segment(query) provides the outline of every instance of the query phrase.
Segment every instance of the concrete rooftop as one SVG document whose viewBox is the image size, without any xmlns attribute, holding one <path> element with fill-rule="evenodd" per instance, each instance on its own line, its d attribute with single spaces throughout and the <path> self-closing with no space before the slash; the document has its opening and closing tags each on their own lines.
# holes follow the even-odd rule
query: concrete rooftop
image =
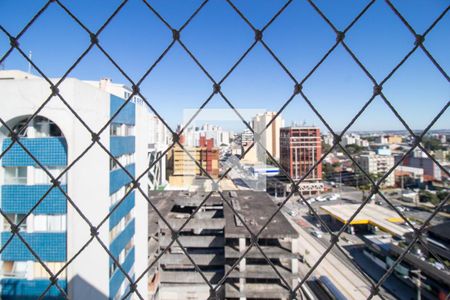
<svg viewBox="0 0 450 300">
<path fill-rule="evenodd" d="M 275 212 L 278 208 L 267 193 L 263 192 L 249 191 L 233 191 L 222 193 L 230 205 L 234 202 L 233 207 L 253 233 L 256 234 Z M 292 238 L 298 238 L 298 233 L 279 211 L 263 231 L 259 237 L 261 238 L 278 239 L 287 237 Z M 225 238 L 237 238 L 244 237 L 249 238 L 250 234 L 246 228 L 240 223 L 231 209 L 227 204 L 224 204 L 224 214 L 226 222 L 225 233 Z"/>
</svg>

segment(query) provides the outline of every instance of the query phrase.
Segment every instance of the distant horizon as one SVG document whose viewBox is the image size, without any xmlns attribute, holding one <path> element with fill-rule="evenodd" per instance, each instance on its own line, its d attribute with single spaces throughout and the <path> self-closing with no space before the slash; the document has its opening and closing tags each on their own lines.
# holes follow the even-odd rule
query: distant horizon
<svg viewBox="0 0 450 300">
<path fill-rule="evenodd" d="M 406 128 L 402 129 L 394 129 L 375 129 L 349 130 L 345 133 L 370 133 L 403 132 L 407 133 L 408 131 Z M 225 121 L 216 122 L 216 123 L 208 122 L 200 123 L 202 124 L 195 127 L 203 126 L 205 124 L 209 124 L 222 127 L 225 131 L 231 131 L 235 133 L 241 132 L 245 130 L 244 124 L 239 120 L 235 120 L 234 122 L 240 123 L 238 127 L 228 128 L 220 124 Z M 331 133 L 324 125 L 318 125 L 304 121 L 305 120 L 299 121 L 289 120 L 289 123 L 284 117 L 282 113 L 281 115 L 285 121 L 285 127 L 291 127 L 293 123 L 296 124 L 304 123 L 306 126 L 319 127 L 321 133 Z M 450 127 L 448 128 L 433 128 L 428 131 L 428 133 L 439 131 L 450 131 Z M 170 128 L 175 131 L 177 127 L 183 124 L 183 122 L 176 122 L 172 125 L 169 121 Z M 71 76 L 66 77 L 69 78 L 75 78 L 82 81 L 98 81 L 102 79 L 102 78 L 96 79 L 88 79 L 78 78 Z M 29 73 L 28 70 L 12 69 L 0 69 L 0 71 L 19 71 Z M 269 112 L 270 110 L 260 108 L 254 110 L 260 113 Z M 410 128 L 414 132 L 422 132 L 424 129 L 418 129 Z M 30 72 L 32 75 L 41 77 L 40 74 Z M 113 81 L 114 84 L 123 84 L 127 86 L 127 83 L 115 82 Z M 191 108 L 183 110 L 189 110 L 196 111 L 196 109 Z M 336 133 L 341 133 L 341 130 L 335 130 Z M 223 108 L 226 110 L 230 110 L 230 108 Z M 248 111 L 252 109 L 244 109 Z M 193 127 L 192 123 L 189 127 Z M 249 122 L 252 120 L 245 120 Z M 106 75 L 104 78 L 108 78 Z M 302 126 L 301 124 L 296 126 Z M 142 105 L 146 105 L 145 103 Z M 238 107 L 238 111 L 240 110 Z"/>
<path fill-rule="evenodd" d="M 407 134 L 410 132 L 406 129 L 375 129 L 373 130 L 352 130 L 346 131 L 346 134 L 357 133 L 392 133 Z M 185 129 L 192 128 L 200 128 L 206 124 L 221 127 L 223 130 L 236 133 L 240 133 L 249 128 L 245 128 L 244 125 L 237 127 L 230 128 L 225 126 L 219 122 L 215 123 L 211 122 L 207 122 L 200 125 L 190 125 Z M 432 128 L 427 133 L 429 134 L 443 132 L 450 134 L 450 128 Z M 321 134 L 326 134 L 331 132 L 328 129 L 317 126 L 310 124 L 305 124 L 305 126 L 319 127 Z M 414 133 L 419 133 L 423 131 L 422 129 L 411 129 Z M 289 123 L 282 127 L 292 127 Z M 343 131 L 336 131 L 334 132 L 339 134 Z M 181 126 L 182 123 L 179 123 L 175 126 Z"/>
</svg>

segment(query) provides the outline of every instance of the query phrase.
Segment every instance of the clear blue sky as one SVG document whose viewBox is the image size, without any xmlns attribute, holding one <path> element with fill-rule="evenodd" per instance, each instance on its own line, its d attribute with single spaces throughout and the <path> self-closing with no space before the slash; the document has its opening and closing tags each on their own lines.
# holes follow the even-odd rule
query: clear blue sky
<svg viewBox="0 0 450 300">
<path fill-rule="evenodd" d="M 182 33 L 180 37 L 216 80 L 220 79 L 253 41 L 253 32 L 224 0 L 211 0 Z M 140 0 L 130 0 L 99 37 L 100 43 L 136 82 L 171 41 L 172 34 Z M 295 0 L 264 34 L 264 39 L 297 79 L 301 80 L 335 42 L 335 34 L 305 0 Z M 372 94 L 372 84 L 340 45 L 336 50 L 304 85 L 304 91 L 334 129 L 341 131 Z M 173 126 L 182 120 L 182 108 L 197 108 L 212 91 L 211 83 L 177 43 L 143 83 L 141 87 L 143 94 Z M 419 48 L 384 87 L 384 92 L 412 128 L 423 129 L 450 99 L 450 85 L 431 63 Z M 378 0 L 348 33 L 345 40 L 377 80 L 381 80 L 413 46 L 414 39 L 384 1 Z M 20 46 L 25 52 L 32 51 L 34 60 L 50 77 L 60 77 L 89 44 L 89 36 L 59 7 L 53 3 L 20 40 Z M 262 46 L 258 44 L 223 85 L 222 90 L 236 108 L 278 110 L 292 93 L 293 83 Z M 442 0 L 408 1 L 393 2 L 418 33 L 422 33 L 450 2 Z M 1 0 L 0 5 L 0 23 L 12 34 L 17 34 L 30 18 L 46 2 L 35 0 Z M 87 0 L 69 1 L 62 2 L 93 31 L 96 31 L 121 1 Z M 69 76 L 89 80 L 97 80 L 103 77 L 110 77 L 116 82 L 128 83 L 98 49 L 94 48 Z M 377 98 L 350 130 L 371 130 L 404 129 L 381 99 Z M 450 74 L 450 12 L 427 37 L 425 45 L 446 71 Z M 324 1 L 314 1 L 339 29 L 343 29 L 364 6 L 366 1 Z M 178 28 L 201 2 L 197 1 L 148 0 L 173 27 Z M 256 27 L 262 27 L 282 5 L 284 1 L 255 0 L 233 1 Z M 287 124 L 303 121 L 324 127 L 301 98 L 297 96 L 283 114 Z M 15 51 L 5 62 L 5 69 L 28 69 L 25 60 Z M 449 110 L 433 129 L 450 128 Z M 0 56 L 9 48 L 8 37 L 0 33 Z M 215 96 L 207 108 L 226 108 L 224 101 Z"/>
</svg>

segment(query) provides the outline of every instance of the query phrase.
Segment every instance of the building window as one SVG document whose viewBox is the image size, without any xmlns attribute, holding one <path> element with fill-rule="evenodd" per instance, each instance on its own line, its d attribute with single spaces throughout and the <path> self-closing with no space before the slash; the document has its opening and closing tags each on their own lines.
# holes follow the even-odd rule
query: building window
<svg viewBox="0 0 450 300">
<path fill-rule="evenodd" d="M 109 277 L 113 277 L 112 276 L 117 269 L 118 268 L 116 264 L 116 263 L 113 262 L 110 266 L 110 272 Z"/>
<path fill-rule="evenodd" d="M 120 135 L 120 131 L 121 125 L 119 124 L 114 124 L 114 123 L 110 125 L 110 135 L 113 136 L 118 136 Z"/>
<path fill-rule="evenodd" d="M 56 178 L 63 172 L 64 168 L 65 167 L 46 167 L 47 172 L 41 168 L 40 167 L 36 167 L 36 168 L 31 169 L 31 174 L 34 175 L 34 180 L 33 184 L 51 184 L 51 179 L 47 173 L 48 172 L 55 178 Z M 61 184 L 65 185 L 66 183 L 67 173 L 65 173 L 59 180 Z"/>
<path fill-rule="evenodd" d="M 110 169 L 111 171 L 117 168 L 118 164 L 117 163 L 114 159 L 110 158 Z"/>
<path fill-rule="evenodd" d="M 26 165 L 21 167 L 5 167 L 5 184 L 27 184 L 27 169 Z"/>
<path fill-rule="evenodd" d="M 16 225 L 24 219 L 26 215 L 24 214 L 6 214 L 7 218 Z M 3 220 L 4 223 L 3 228 L 5 231 L 9 231 L 10 229 L 10 225 L 6 219 L 5 217 Z M 26 230 L 27 226 L 27 220 L 24 221 L 19 227 L 21 231 Z"/>
<path fill-rule="evenodd" d="M 133 213 L 132 209 L 125 217 L 125 224 L 128 224 L 131 219 L 133 218 L 133 216 L 132 211 Z"/>
<path fill-rule="evenodd" d="M 44 117 L 36 116 L 24 129 L 23 126 L 27 123 L 27 119 L 22 120 L 15 125 L 12 130 L 21 137 L 41 138 L 42 137 L 59 137 L 63 136 L 62 132 L 56 124 L 52 121 Z"/>
<path fill-rule="evenodd" d="M 125 154 L 118 157 L 114 158 L 116 159 L 110 158 L 110 171 L 121 168 L 120 165 L 121 165 L 124 167 L 125 167 L 134 163 L 135 162 L 134 158 L 134 154 Z M 116 162 L 118 161 L 119 163 Z"/>
<path fill-rule="evenodd" d="M 124 135 L 127 136 L 133 136 L 134 134 L 134 126 L 129 125 L 125 125 L 125 131 Z"/>
<path fill-rule="evenodd" d="M 130 212 L 119 221 L 119 223 L 112 228 L 109 233 L 110 241 L 111 242 L 122 232 L 132 219 L 133 217 L 133 210 L 130 211 Z"/>
<path fill-rule="evenodd" d="M 134 246 L 134 239 L 132 238 L 127 244 L 125 247 L 124 252 L 125 257 L 126 257 Z"/>
<path fill-rule="evenodd" d="M 134 134 L 134 126 L 132 125 L 122 124 L 112 123 L 110 126 L 110 135 L 113 136 L 133 136 Z"/>
<path fill-rule="evenodd" d="M 62 132 L 61 131 L 55 123 L 43 117 L 38 116 L 33 120 L 34 124 L 35 133 L 35 137 L 39 137 L 62 136 Z"/>
<path fill-rule="evenodd" d="M 43 232 L 62 232 L 66 231 L 66 215 L 35 215 L 34 218 L 34 231 Z"/>
<path fill-rule="evenodd" d="M 48 279 L 49 275 L 46 269 L 38 262 L 34 262 L 33 265 L 33 277 L 36 279 L 44 279 L 42 278 Z M 64 262 L 44 262 L 47 267 L 48 268 L 49 268 L 51 272 L 55 274 L 61 270 L 65 264 Z M 58 275 L 59 280 L 60 279 L 65 279 L 66 277 L 66 272 L 64 271 Z"/>
<path fill-rule="evenodd" d="M 9 261 L 3 261 L 2 264 L 1 271 L 1 275 L 5 277 L 17 277 L 22 278 L 20 277 L 25 277 L 27 273 L 27 262 Z"/>
<path fill-rule="evenodd" d="M 17 123 L 12 129 L 12 131 L 16 134 L 17 134 L 21 137 L 27 137 L 27 131 L 28 127 L 23 128 L 24 124 L 25 125 L 27 121 L 26 119 Z"/>
<path fill-rule="evenodd" d="M 122 187 L 115 193 L 110 196 L 111 203 L 111 207 L 121 200 L 123 199 L 123 198 L 133 187 L 132 183 L 129 183 L 129 184 Z"/>
</svg>

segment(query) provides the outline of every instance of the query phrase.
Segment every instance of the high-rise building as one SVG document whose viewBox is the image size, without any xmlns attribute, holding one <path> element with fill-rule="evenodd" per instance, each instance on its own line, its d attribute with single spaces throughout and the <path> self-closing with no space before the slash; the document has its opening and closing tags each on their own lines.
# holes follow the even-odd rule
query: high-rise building
<svg viewBox="0 0 450 300">
<path fill-rule="evenodd" d="M 12 130 L 12 135 L 4 125 L 0 129 L 0 140 L 3 151 L 8 150 L 0 160 L 0 207 L 9 219 L 16 224 L 22 221 L 19 233 L 38 256 L 53 273 L 58 273 L 69 260 L 76 259 L 58 274 L 58 284 L 71 299 L 118 299 L 128 291 L 129 281 L 99 242 L 95 239 L 77 256 L 82 248 L 95 234 L 87 223 L 84 217 L 94 226 L 98 226 L 113 208 L 117 207 L 101 226 L 97 228 L 99 238 L 130 278 L 140 275 L 147 265 L 148 254 L 147 239 L 147 203 L 140 192 L 132 188 L 132 178 L 141 174 L 146 168 L 146 138 L 142 133 L 147 131 L 139 116 L 146 113 L 137 101 L 130 102 L 116 115 L 117 110 L 124 104 L 125 94 L 108 92 L 101 85 L 97 86 L 72 78 L 67 78 L 58 86 L 59 92 L 65 100 L 94 132 L 98 131 L 115 115 L 110 124 L 99 136 L 100 141 L 116 160 L 125 167 L 125 171 L 98 145 L 94 143 L 92 135 L 57 96 L 52 97 L 33 119 L 28 120 L 51 94 L 50 85 L 42 78 L 18 71 L 0 71 L 0 105 L 2 109 L 2 118 Z M 39 297 L 51 283 L 47 272 L 18 236 L 14 235 L 6 219 L 2 215 L 0 228 L 2 248 L 10 241 L 1 254 L 1 299 L 30 299 Z M 61 292 L 52 285 L 45 296 L 61 299 Z M 50 179 L 45 169 L 56 178 L 69 166 L 68 170 L 59 180 L 60 190 Z M 147 281 L 144 277 L 136 289 L 142 294 L 147 295 Z M 31 156 L 13 139 L 14 134 L 33 156 Z M 140 183 L 146 185 L 145 175 Z"/>
<path fill-rule="evenodd" d="M 322 156 L 322 151 L 320 129 L 316 127 L 286 127 L 280 129 L 280 163 L 283 168 L 294 180 L 298 180 L 304 177 L 313 167 Z M 305 193 L 316 193 L 323 190 L 322 177 L 322 165 L 320 162 L 304 180 L 300 186 L 300 190 Z"/>
<path fill-rule="evenodd" d="M 276 159 L 280 159 L 280 130 L 284 125 L 284 121 L 280 114 L 276 118 L 276 112 L 266 112 L 262 114 L 258 114 L 253 118 L 252 123 L 253 130 L 258 134 L 263 131 L 260 136 L 260 142 L 263 147 L 262 148 L 259 144 L 255 145 L 257 150 L 257 157 L 259 158 L 266 157 L 266 150 Z M 270 125 L 266 130 L 266 127 L 275 117 L 275 119 Z"/>
</svg>

